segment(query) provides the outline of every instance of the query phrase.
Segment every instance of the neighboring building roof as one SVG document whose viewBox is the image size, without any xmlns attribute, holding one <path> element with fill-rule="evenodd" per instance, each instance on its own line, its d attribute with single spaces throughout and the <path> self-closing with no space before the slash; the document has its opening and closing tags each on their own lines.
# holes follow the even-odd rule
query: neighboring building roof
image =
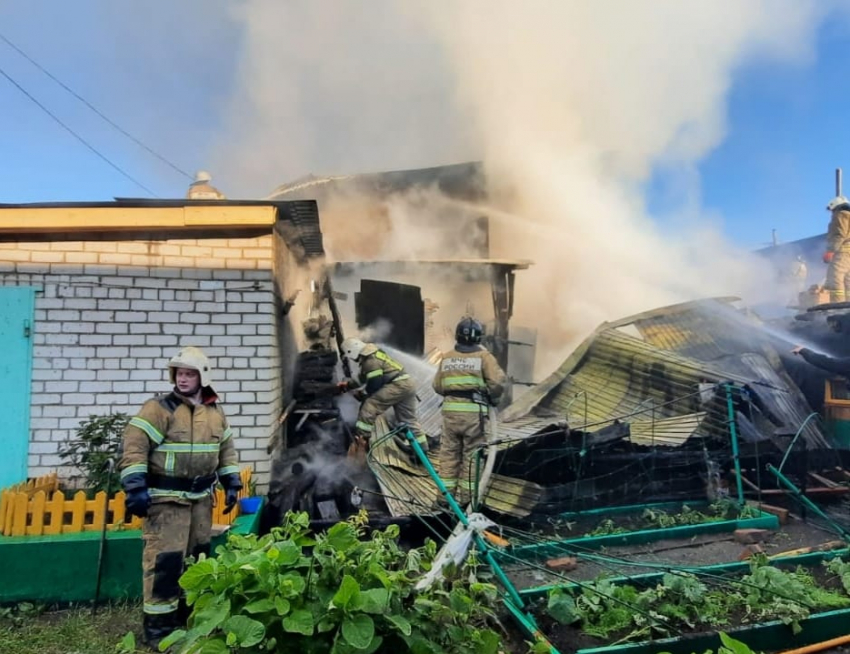
<svg viewBox="0 0 850 654">
<path fill-rule="evenodd" d="M 273 228 L 284 226 L 283 233 L 290 247 L 296 246 L 308 256 L 318 256 L 324 253 L 317 206 L 314 201 L 192 200 L 185 199 L 165 200 L 128 199 L 119 198 L 111 202 L 62 202 L 19 204 L 0 204 L 0 242 L 107 240 L 163 240 L 179 238 L 250 238 L 270 233 Z"/>
<path fill-rule="evenodd" d="M 268 197 L 275 200 L 286 199 L 316 198 L 320 200 L 326 195 L 336 192 L 365 193 L 380 196 L 385 196 L 418 188 L 436 187 L 448 197 L 470 201 L 480 200 L 486 198 L 486 183 L 482 164 L 478 161 L 417 169 L 337 176 L 316 177 L 311 175 L 278 187 Z"/>
</svg>

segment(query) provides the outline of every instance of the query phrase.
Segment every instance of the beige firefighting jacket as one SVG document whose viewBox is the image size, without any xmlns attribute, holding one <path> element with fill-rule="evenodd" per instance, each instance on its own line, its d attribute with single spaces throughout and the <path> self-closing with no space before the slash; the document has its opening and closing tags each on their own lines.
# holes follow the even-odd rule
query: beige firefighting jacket
<svg viewBox="0 0 850 654">
<path fill-rule="evenodd" d="M 850 211 L 844 210 L 839 211 L 834 211 L 828 227 L 827 236 L 827 251 L 835 252 L 842 251 L 850 251 Z"/>
<path fill-rule="evenodd" d="M 497 406 L 505 389 L 506 376 L 493 355 L 480 345 L 478 350 L 470 352 L 462 352 L 457 349 L 444 353 L 433 382 L 435 392 L 445 397 L 442 410 L 460 412 L 478 412 L 482 410 L 481 401 L 488 402 L 493 406 Z"/>
<path fill-rule="evenodd" d="M 380 349 L 362 357 L 358 360 L 360 383 L 365 385 L 365 392 L 370 395 L 381 389 L 386 383 L 408 379 L 409 375 L 405 373 L 403 365 L 396 361 Z"/>
<path fill-rule="evenodd" d="M 208 476 L 218 473 L 219 477 L 239 472 L 237 455 L 231 429 L 214 393 L 206 393 L 202 404 L 193 405 L 183 397 L 173 392 L 147 401 L 136 416 L 131 419 L 123 435 L 123 454 L 119 467 L 122 480 L 129 475 L 143 473 L 149 476 L 175 477 L 185 479 Z M 210 489 L 193 492 L 159 489 L 149 483 L 150 497 L 198 499 L 209 494 Z"/>
</svg>

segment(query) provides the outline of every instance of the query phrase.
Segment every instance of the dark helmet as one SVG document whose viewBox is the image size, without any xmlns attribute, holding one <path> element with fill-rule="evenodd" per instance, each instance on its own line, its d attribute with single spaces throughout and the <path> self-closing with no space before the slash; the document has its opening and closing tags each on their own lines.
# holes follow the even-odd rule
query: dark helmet
<svg viewBox="0 0 850 654">
<path fill-rule="evenodd" d="M 472 345 L 480 344 L 484 329 L 482 324 L 477 320 L 470 317 L 466 317 L 459 322 L 456 328 L 456 341 L 461 344 Z"/>
</svg>

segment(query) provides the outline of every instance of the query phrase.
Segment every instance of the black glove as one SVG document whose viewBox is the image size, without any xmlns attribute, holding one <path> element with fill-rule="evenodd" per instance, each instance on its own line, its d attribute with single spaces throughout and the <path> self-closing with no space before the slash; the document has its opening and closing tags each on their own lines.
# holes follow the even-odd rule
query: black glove
<svg viewBox="0 0 850 654">
<path fill-rule="evenodd" d="M 223 514 L 229 514 L 236 506 L 238 499 L 238 494 L 243 486 L 239 474 L 234 473 L 220 478 L 220 482 L 225 490 L 225 507 Z"/>
<path fill-rule="evenodd" d="M 126 512 L 130 515 L 145 518 L 148 514 L 148 510 L 151 504 L 151 499 L 147 487 L 146 475 L 143 473 L 134 473 L 122 479 L 121 482 L 126 494 L 125 501 Z"/>
<path fill-rule="evenodd" d="M 151 498 L 146 487 L 141 487 L 127 492 L 125 499 L 125 505 L 126 511 L 129 515 L 136 516 L 143 518 L 147 517 L 149 508 L 151 504 Z"/>
<path fill-rule="evenodd" d="M 223 510 L 223 514 L 229 514 L 233 510 L 237 503 L 238 499 L 238 495 L 239 489 L 231 488 L 227 488 L 225 494 L 225 509 Z"/>
</svg>

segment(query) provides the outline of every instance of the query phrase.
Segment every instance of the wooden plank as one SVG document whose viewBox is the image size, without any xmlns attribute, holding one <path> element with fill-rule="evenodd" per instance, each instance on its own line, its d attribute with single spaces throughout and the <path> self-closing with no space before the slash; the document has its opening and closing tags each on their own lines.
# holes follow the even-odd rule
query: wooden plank
<svg viewBox="0 0 850 654">
<path fill-rule="evenodd" d="M 44 527 L 44 535 L 54 535 L 62 533 L 64 519 L 65 505 L 65 495 L 60 491 L 55 491 L 48 503 L 47 512 L 49 515 L 49 524 Z"/>
<path fill-rule="evenodd" d="M 817 481 L 827 488 L 835 488 L 841 485 L 823 476 L 813 472 L 809 472 L 808 476 Z"/>
<path fill-rule="evenodd" d="M 26 525 L 29 501 L 26 493 L 16 493 L 14 500 L 14 509 L 10 532 L 8 535 L 17 536 L 22 536 L 26 534 Z"/>
<path fill-rule="evenodd" d="M 844 487 L 832 488 L 814 487 L 806 490 L 805 495 L 810 496 L 814 495 L 821 496 L 838 496 L 846 494 L 850 492 L 850 488 Z M 790 494 L 790 491 L 783 489 L 763 489 L 757 491 L 764 496 L 782 496 Z"/>
<path fill-rule="evenodd" d="M 787 509 L 767 504 L 759 503 L 751 500 L 747 500 L 746 504 L 763 512 L 769 513 L 776 515 L 782 525 L 787 524 L 790 511 Z"/>
<path fill-rule="evenodd" d="M 44 530 L 46 502 L 47 496 L 44 490 L 39 490 L 33 495 L 31 503 L 31 523 L 27 530 L 27 535 L 43 535 Z"/>
<path fill-rule="evenodd" d="M 82 532 L 84 529 L 87 499 L 84 491 L 78 491 L 68 503 L 68 508 L 71 514 L 71 521 L 69 525 L 63 525 L 62 533 L 75 533 Z"/>
<path fill-rule="evenodd" d="M 102 530 L 107 520 L 108 514 L 108 500 L 105 491 L 101 491 L 96 494 L 92 503 L 91 502 L 92 512 L 92 519 L 91 530 Z"/>
</svg>

